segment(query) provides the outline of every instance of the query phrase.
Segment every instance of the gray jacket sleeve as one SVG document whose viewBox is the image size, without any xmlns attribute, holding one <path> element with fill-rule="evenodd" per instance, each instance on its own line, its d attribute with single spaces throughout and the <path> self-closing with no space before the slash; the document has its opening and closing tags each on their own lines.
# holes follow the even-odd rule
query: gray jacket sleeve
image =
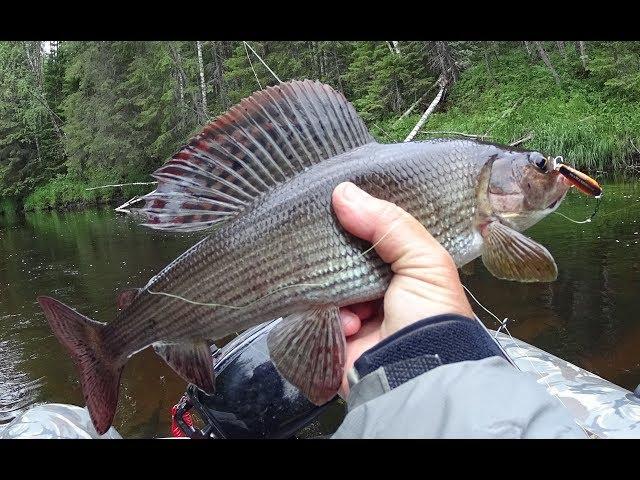
<svg viewBox="0 0 640 480">
<path fill-rule="evenodd" d="M 348 400 L 348 414 L 333 438 L 339 439 L 350 438 L 588 438 L 566 408 L 529 374 L 520 371 L 508 362 L 485 329 L 466 317 L 444 316 L 425 320 L 399 332 L 364 354 L 356 363 L 350 374 L 351 389 Z"/>
<path fill-rule="evenodd" d="M 528 374 L 517 370 L 502 358 L 495 356 L 476 361 L 468 361 L 439 366 L 395 388 L 390 390 L 382 367 L 359 381 L 352 389 L 348 399 L 349 411 L 344 421 L 333 437 L 337 439 L 354 438 L 586 438 L 585 434 L 558 400 L 552 396 Z"/>
</svg>

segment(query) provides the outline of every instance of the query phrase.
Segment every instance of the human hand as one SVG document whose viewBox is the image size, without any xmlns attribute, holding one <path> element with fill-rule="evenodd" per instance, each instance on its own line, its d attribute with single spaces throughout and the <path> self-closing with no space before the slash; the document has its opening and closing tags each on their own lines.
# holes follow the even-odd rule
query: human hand
<svg viewBox="0 0 640 480">
<path fill-rule="evenodd" d="M 390 264 L 394 275 L 383 299 L 341 308 L 340 312 L 347 343 L 345 374 L 339 394 L 345 399 L 349 393 L 346 375 L 360 355 L 397 331 L 419 320 L 441 314 L 452 313 L 474 318 L 474 314 L 463 289 L 455 263 L 449 254 L 416 219 L 394 204 L 371 196 L 351 183 L 345 182 L 335 187 L 332 198 L 333 208 L 342 226 L 350 233 L 373 244 L 381 242 L 374 247 L 381 259 Z"/>
</svg>

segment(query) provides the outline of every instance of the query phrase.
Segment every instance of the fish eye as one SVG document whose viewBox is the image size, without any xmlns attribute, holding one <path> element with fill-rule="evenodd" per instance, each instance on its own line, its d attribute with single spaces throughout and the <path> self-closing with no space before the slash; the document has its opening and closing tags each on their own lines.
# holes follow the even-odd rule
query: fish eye
<svg viewBox="0 0 640 480">
<path fill-rule="evenodd" d="M 534 164 L 542 171 L 546 173 L 548 170 L 548 159 L 542 155 L 537 153 L 530 155 L 530 161 Z"/>
</svg>

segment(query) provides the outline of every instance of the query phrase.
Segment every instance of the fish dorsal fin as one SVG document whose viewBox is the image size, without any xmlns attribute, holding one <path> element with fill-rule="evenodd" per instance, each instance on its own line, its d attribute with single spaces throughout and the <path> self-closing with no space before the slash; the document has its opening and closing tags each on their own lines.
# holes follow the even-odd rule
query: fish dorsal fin
<svg viewBox="0 0 640 480">
<path fill-rule="evenodd" d="M 343 95 L 327 85 L 314 81 L 304 80 L 286 82 L 262 90 L 243 100 L 204 128 L 202 132 L 193 138 L 166 163 L 152 174 L 159 181 L 156 190 L 143 197 L 145 205 L 135 211 L 144 215 L 148 220 L 144 225 L 155 229 L 186 231 L 202 230 L 238 214 L 271 189 L 317 163 L 374 141 L 360 117 Z"/>
</svg>

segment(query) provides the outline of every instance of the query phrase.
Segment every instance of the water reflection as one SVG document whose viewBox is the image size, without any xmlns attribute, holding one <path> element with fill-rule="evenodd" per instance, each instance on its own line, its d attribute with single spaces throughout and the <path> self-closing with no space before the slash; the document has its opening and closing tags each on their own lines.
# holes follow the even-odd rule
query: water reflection
<svg viewBox="0 0 640 480">
<path fill-rule="evenodd" d="M 574 224 L 554 214 L 528 231 L 529 235 L 546 246 L 555 257 L 559 270 L 558 280 L 550 284 L 520 284 L 504 282 L 491 277 L 483 268 L 476 268 L 476 275 L 467 280 L 468 285 L 480 300 L 501 318 L 508 317 L 513 319 L 511 331 L 515 335 L 569 361 L 589 369 L 613 382 L 633 390 L 640 380 L 640 355 L 623 357 L 614 354 L 629 340 L 629 335 L 640 335 L 637 326 L 637 308 L 640 304 L 637 294 L 640 290 L 640 188 L 633 184 L 605 185 L 605 194 L 598 214 L 590 224 Z M 594 209 L 594 200 L 572 193 L 558 210 L 575 220 L 585 220 Z M 488 315 L 484 315 L 487 325 L 496 326 Z"/>
<path fill-rule="evenodd" d="M 38 294 L 52 295 L 98 321 L 110 321 L 116 313 L 115 298 L 121 289 L 144 285 L 148 279 L 201 237 L 197 236 L 177 236 L 148 231 L 108 209 L 75 213 L 36 213 L 10 219 L 0 218 L 0 422 L 6 422 L 23 408 L 37 402 L 83 403 L 76 372 L 67 354 L 52 335 L 35 299 Z M 552 284 L 521 284 L 494 279 L 477 260 L 474 275 L 461 277 L 477 298 L 501 318 L 509 317 L 512 334 L 629 389 L 640 383 L 640 356 L 636 347 L 640 342 L 640 325 L 637 319 L 640 285 L 640 188 L 633 184 L 608 184 L 604 183 L 605 194 L 598 214 L 592 223 L 576 225 L 554 214 L 530 230 L 529 234 L 547 247 L 557 260 L 560 278 Z M 185 390 L 186 384 L 149 349 L 132 358 L 125 369 L 118 411 L 114 425 L 124 437 L 167 436 L 169 429 L 169 409 Z M 589 216 L 594 206 L 593 200 L 571 193 L 559 210 L 580 221 Z M 489 327 L 497 326 L 491 318 L 477 309 Z"/>
<path fill-rule="evenodd" d="M 151 276 L 196 241 L 197 237 L 165 235 L 144 231 L 126 218 L 114 215 L 109 209 L 75 213 L 33 213 L 3 224 L 0 233 L 0 248 L 3 253 L 0 265 L 0 412 L 0 421 L 10 420 L 17 413 L 14 409 L 37 402 L 57 402 L 84 405 L 76 372 L 67 354 L 52 335 L 44 317 L 35 300 L 37 295 L 46 294 L 56 297 L 98 321 L 110 321 L 116 314 L 115 298 L 118 292 L 127 287 L 144 285 Z M 122 395 L 114 426 L 125 436 L 143 436 L 166 435 L 169 427 L 169 409 L 185 388 L 185 384 L 150 351 L 144 351 L 130 361 L 123 375 Z"/>
</svg>

